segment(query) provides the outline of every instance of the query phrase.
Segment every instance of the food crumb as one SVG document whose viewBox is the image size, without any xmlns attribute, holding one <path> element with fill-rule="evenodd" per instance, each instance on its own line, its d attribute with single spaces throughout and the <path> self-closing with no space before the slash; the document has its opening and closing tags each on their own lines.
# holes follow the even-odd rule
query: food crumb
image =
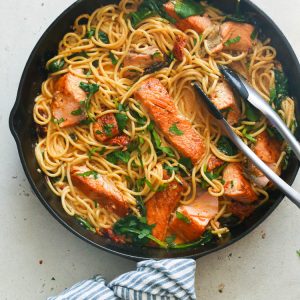
<svg viewBox="0 0 300 300">
<path fill-rule="evenodd" d="M 39 263 L 40 265 L 43 264 L 43 260 L 39 260 Z"/>
<path fill-rule="evenodd" d="M 225 286 L 222 282 L 220 285 L 219 283 L 218 289 L 219 293 L 223 293 L 223 291 Z"/>
<path fill-rule="evenodd" d="M 50 279 L 54 281 L 56 279 L 53 277 Z"/>
<path fill-rule="evenodd" d="M 263 231 L 261 231 L 261 238 L 264 239 L 265 239 L 266 235 L 267 234 Z"/>
</svg>

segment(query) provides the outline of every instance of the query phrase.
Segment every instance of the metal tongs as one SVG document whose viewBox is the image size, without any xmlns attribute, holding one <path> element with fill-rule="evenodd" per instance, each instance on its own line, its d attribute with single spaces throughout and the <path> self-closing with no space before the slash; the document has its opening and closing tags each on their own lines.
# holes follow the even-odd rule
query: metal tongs
<svg viewBox="0 0 300 300">
<path fill-rule="evenodd" d="M 220 71 L 224 76 L 225 79 L 234 90 L 241 96 L 244 101 L 248 101 L 262 113 L 279 132 L 285 140 L 291 147 L 291 148 L 300 161 L 300 146 L 298 142 L 286 125 L 274 110 L 244 79 L 230 68 L 223 66 L 219 66 Z M 214 117 L 223 131 L 238 148 L 244 153 L 246 157 L 250 159 L 257 168 L 271 181 L 295 204 L 300 208 L 300 193 L 295 190 L 282 179 L 257 156 L 240 138 L 233 130 L 221 113 L 202 89 L 198 82 L 194 82 L 193 84 L 200 95 L 205 102 L 210 112 Z"/>
</svg>

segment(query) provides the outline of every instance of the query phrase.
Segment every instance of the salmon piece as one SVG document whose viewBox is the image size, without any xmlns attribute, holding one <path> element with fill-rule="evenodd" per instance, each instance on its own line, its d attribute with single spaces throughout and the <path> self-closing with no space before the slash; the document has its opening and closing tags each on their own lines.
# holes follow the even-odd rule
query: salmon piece
<svg viewBox="0 0 300 300">
<path fill-rule="evenodd" d="M 246 23 L 241 23 L 233 22 L 229 21 L 231 22 L 226 22 L 221 25 L 220 30 L 220 36 L 221 34 L 223 44 L 225 49 L 232 50 L 243 51 L 247 51 L 251 48 L 252 44 L 251 35 L 252 34 L 254 30 L 254 26 Z M 230 43 L 230 45 L 226 45 L 226 41 L 234 39 L 238 37 L 240 37 L 239 41 L 234 43 Z"/>
<path fill-rule="evenodd" d="M 95 138 L 100 142 L 105 142 L 110 139 L 118 135 L 119 131 L 117 121 L 114 114 L 113 113 L 109 113 L 97 118 L 96 122 L 93 125 L 93 130 Z"/>
<path fill-rule="evenodd" d="M 253 150 L 258 157 L 267 164 L 272 164 L 277 163 L 281 154 L 281 143 L 277 140 L 269 136 L 270 135 L 266 132 L 268 131 L 264 131 L 256 137 L 257 141 L 254 146 Z"/>
<path fill-rule="evenodd" d="M 212 93 L 211 99 L 215 106 L 220 110 L 224 110 L 226 115 L 225 115 L 227 120 L 229 124 L 233 125 L 237 123 L 240 117 L 241 113 L 236 100 L 235 98 L 232 90 L 228 83 L 225 82 L 221 82 L 216 85 L 215 91 Z"/>
<path fill-rule="evenodd" d="M 124 59 L 124 67 L 128 67 L 131 66 L 140 68 L 144 70 L 152 66 L 152 65 L 164 62 L 165 60 L 163 53 L 155 46 L 151 46 L 147 48 L 144 49 L 142 53 L 132 51 L 128 53 Z M 135 70 L 127 70 L 124 72 L 124 76 L 130 78 L 135 77 L 141 74 Z"/>
<path fill-rule="evenodd" d="M 169 224 L 170 230 L 174 232 L 181 239 L 185 242 L 190 242 L 199 239 L 206 229 L 207 226 L 210 221 L 218 212 L 218 198 L 210 195 L 208 192 L 202 192 L 198 191 L 195 200 L 191 204 L 187 205 L 183 205 L 178 208 L 176 212 L 178 212 L 187 218 L 186 221 L 178 218 L 175 212 Z"/>
<path fill-rule="evenodd" d="M 204 140 L 196 130 L 192 126 L 191 122 L 179 113 L 173 101 L 167 91 L 158 79 L 154 78 L 149 78 L 142 82 L 142 83 L 138 90 L 134 93 L 134 97 L 141 102 L 143 106 L 148 112 L 151 118 L 159 128 L 170 143 L 175 148 L 185 157 L 190 158 L 194 165 L 202 158 L 206 148 Z M 179 129 L 179 134 L 175 134 L 172 130 L 175 126 Z"/>
<path fill-rule="evenodd" d="M 250 204 L 251 205 L 247 205 L 237 202 L 232 202 L 229 207 L 229 211 L 234 215 L 239 217 L 239 218 L 243 220 L 244 219 L 250 216 L 254 211 L 255 210 L 255 206 Z"/>
<path fill-rule="evenodd" d="M 166 191 L 156 192 L 154 196 L 147 201 L 145 205 L 147 213 L 147 222 L 149 225 L 156 224 L 152 231 L 153 236 L 164 242 L 167 234 L 168 224 L 172 213 L 176 209 L 180 202 L 181 194 L 185 188 L 183 183 L 181 184 L 175 180 L 169 183 Z"/>
<path fill-rule="evenodd" d="M 81 176 L 79 175 L 91 171 L 90 169 L 85 166 L 71 166 L 71 178 L 74 185 L 87 196 L 91 199 L 98 202 L 100 206 L 101 206 L 114 213 L 121 217 L 125 216 L 129 211 L 129 207 L 123 196 L 119 190 L 115 186 L 107 177 L 96 173 L 89 176 Z"/>
<path fill-rule="evenodd" d="M 54 118 L 58 120 L 65 120 L 62 122 L 60 122 L 59 127 L 63 128 L 77 125 L 83 120 L 86 118 L 84 113 L 77 115 L 73 115 L 72 112 L 77 110 L 81 108 L 80 102 L 86 100 L 86 94 L 80 87 L 80 83 L 86 81 L 76 76 L 71 73 L 67 73 L 58 79 L 54 87 L 55 91 L 53 95 L 53 100 L 51 104 L 51 107 Z"/>
<path fill-rule="evenodd" d="M 177 60 L 182 61 L 184 56 L 184 49 L 187 43 L 187 42 L 186 38 L 182 35 L 177 35 L 176 38 L 176 40 L 174 44 L 173 52 L 174 56 Z"/>
<path fill-rule="evenodd" d="M 207 171 L 210 172 L 217 168 L 221 166 L 225 163 L 224 161 L 214 155 L 211 155 L 211 156 L 207 163 Z"/>
<path fill-rule="evenodd" d="M 241 163 L 229 163 L 224 169 L 223 174 L 223 178 L 225 182 L 224 187 L 225 191 L 224 194 L 234 200 L 239 201 L 243 203 L 250 203 L 258 200 L 258 197 L 254 191 L 249 181 L 244 177 Z"/>
<path fill-rule="evenodd" d="M 204 32 L 206 28 L 211 27 L 212 23 L 208 16 L 204 15 L 204 16 L 197 15 L 188 17 L 188 18 L 183 19 L 179 17 L 175 11 L 175 7 L 173 3 L 171 1 L 164 4 L 164 7 L 168 15 L 176 20 L 175 24 L 177 28 L 183 31 L 186 31 L 187 29 L 191 29 L 195 31 L 200 34 Z"/>
<path fill-rule="evenodd" d="M 129 144 L 130 140 L 130 137 L 124 134 L 123 135 L 119 135 L 111 139 L 110 139 L 108 143 L 111 145 L 116 146 L 120 146 L 125 147 Z"/>
</svg>

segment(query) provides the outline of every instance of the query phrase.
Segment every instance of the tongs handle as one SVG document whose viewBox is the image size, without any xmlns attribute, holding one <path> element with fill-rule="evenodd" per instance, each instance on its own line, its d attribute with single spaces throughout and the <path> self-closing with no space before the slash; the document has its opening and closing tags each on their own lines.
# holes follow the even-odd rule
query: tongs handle
<svg viewBox="0 0 300 300">
<path fill-rule="evenodd" d="M 288 143 L 300 162 L 300 144 L 292 133 L 287 126 L 280 117 L 273 109 L 251 85 L 246 82 L 243 77 L 238 74 L 231 69 L 227 67 L 223 66 L 218 66 L 221 72 L 226 80 L 230 85 L 244 100 L 248 101 L 255 107 L 265 115 L 265 116 L 270 122 L 279 132 L 286 141 Z"/>
<path fill-rule="evenodd" d="M 295 190 L 289 185 L 280 177 L 268 166 L 240 139 L 231 128 L 231 127 L 226 120 L 222 120 L 224 121 L 219 121 L 220 126 L 234 144 L 244 153 L 246 157 L 250 159 L 258 169 L 262 171 L 268 179 L 276 185 L 299 209 L 300 207 L 300 193 Z"/>
<path fill-rule="evenodd" d="M 290 186 L 281 178 L 269 167 L 251 150 L 233 130 L 221 113 L 215 106 L 204 92 L 198 83 L 194 82 L 193 84 L 198 92 L 202 97 L 206 104 L 211 114 L 213 115 L 223 131 L 238 148 L 244 153 L 246 157 L 250 159 L 258 169 L 262 171 L 268 179 L 274 183 L 299 209 L 300 207 L 300 193 L 295 190 Z"/>
</svg>

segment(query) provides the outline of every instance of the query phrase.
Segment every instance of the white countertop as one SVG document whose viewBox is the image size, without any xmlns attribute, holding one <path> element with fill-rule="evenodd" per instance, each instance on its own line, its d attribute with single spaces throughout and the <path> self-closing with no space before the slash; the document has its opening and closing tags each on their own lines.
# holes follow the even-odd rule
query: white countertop
<svg viewBox="0 0 300 300">
<path fill-rule="evenodd" d="M 1 16 L 0 20 L 1 36 L 0 57 L 1 75 L 0 103 L 1 157 L 0 188 L 2 192 L 0 202 L 0 235 L 1 239 L 0 254 L 0 299 L 44 299 L 48 296 L 56 294 L 72 284 L 100 273 L 108 280 L 135 267 L 135 263 L 104 252 L 84 242 L 69 232 L 50 215 L 31 191 L 22 169 L 15 144 L 8 127 L 8 116 L 14 102 L 20 77 L 26 61 L 33 47 L 43 32 L 58 15 L 64 9 L 74 1 L 70 0 L 11 0 L 7 1 L 1 0 L 0 5 Z M 198 299 L 223 300 L 245 299 L 246 300 L 275 299 L 295 300 L 300 298 L 300 257 L 295 253 L 300 247 L 300 211 L 286 199 L 273 214 L 253 232 L 237 243 L 223 250 L 197 260 L 196 286 Z M 280 1 L 256 0 L 254 1 L 271 16 L 287 36 L 299 58 L 300 56 L 300 11 L 299 0 Z M 300 176 L 293 185 L 300 190 Z M 222 293 L 218 291 L 220 284 L 224 286 Z"/>
</svg>

